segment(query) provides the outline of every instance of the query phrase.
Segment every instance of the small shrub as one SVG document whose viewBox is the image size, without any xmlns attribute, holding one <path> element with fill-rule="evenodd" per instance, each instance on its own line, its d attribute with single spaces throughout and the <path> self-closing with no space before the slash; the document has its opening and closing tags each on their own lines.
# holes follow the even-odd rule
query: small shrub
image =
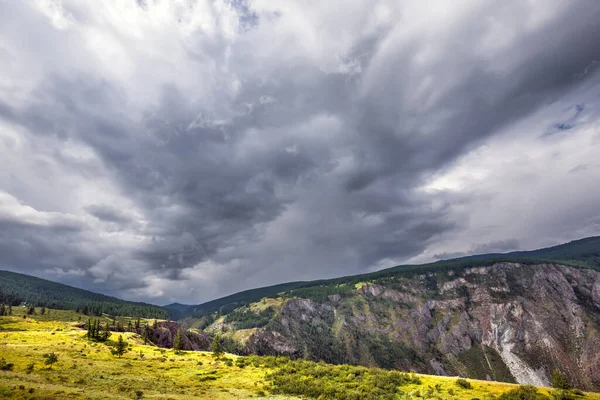
<svg viewBox="0 0 600 400">
<path fill-rule="evenodd" d="M 13 370 L 14 364 L 13 363 L 9 363 L 3 358 L 1 358 L 0 361 L 0 370 L 3 371 L 11 371 Z"/>
<path fill-rule="evenodd" d="M 549 397 L 539 393 L 537 388 L 533 386 L 527 385 L 522 385 L 516 388 L 504 393 L 497 398 L 500 400 L 549 400 Z"/>
<path fill-rule="evenodd" d="M 143 396 L 143 392 L 140 390 L 138 390 L 135 392 L 136 398 L 141 399 Z"/>
<path fill-rule="evenodd" d="M 456 384 L 462 388 L 467 390 L 472 389 L 472 386 L 470 382 L 463 378 L 460 378 L 456 380 Z"/>
<path fill-rule="evenodd" d="M 566 390 L 571 389 L 571 386 L 565 374 L 557 370 L 552 371 L 551 384 L 553 388 L 554 388 Z"/>
<path fill-rule="evenodd" d="M 58 355 L 53 352 L 45 354 L 42 356 L 45 358 L 45 362 L 44 363 L 49 366 L 49 369 L 52 369 L 52 365 L 58 362 Z"/>
<path fill-rule="evenodd" d="M 35 389 L 34 388 L 30 388 L 28 391 L 28 393 L 32 394 L 33 392 L 34 394 Z"/>
</svg>

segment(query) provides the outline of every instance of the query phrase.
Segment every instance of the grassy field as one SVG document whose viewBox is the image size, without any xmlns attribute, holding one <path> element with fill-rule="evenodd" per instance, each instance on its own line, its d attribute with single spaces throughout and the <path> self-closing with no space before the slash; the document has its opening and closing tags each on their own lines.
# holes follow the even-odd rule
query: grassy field
<svg viewBox="0 0 600 400">
<path fill-rule="evenodd" d="M 80 315 L 67 311 L 50 310 L 50 314 L 22 317 L 23 309 L 15 307 L 11 317 L 0 317 L 0 361 L 14 365 L 0 372 L 0 398 L 21 399 L 188 399 L 192 398 L 211 399 L 241 399 L 250 398 L 293 399 L 304 398 L 307 388 L 315 393 L 332 393 L 321 398 L 342 398 L 344 385 L 365 389 L 358 398 L 389 398 L 376 395 L 378 387 L 395 375 L 387 371 L 349 366 L 337 366 L 299 361 L 295 362 L 273 357 L 238 357 L 230 354 L 217 358 L 207 352 L 185 352 L 177 355 L 174 351 L 145 345 L 139 335 L 124 332 L 123 336 L 129 345 L 128 350 L 120 359 L 111 353 L 112 345 L 119 337 L 115 332 L 106 344 L 87 341 L 84 330 L 77 327 Z M 471 388 L 465 389 L 457 385 L 456 378 L 403 374 L 411 379 L 395 389 L 392 398 L 470 399 L 491 399 L 519 386 L 509 384 L 470 380 Z M 44 355 L 51 352 L 58 354 L 58 362 L 50 368 L 44 364 Z M 598 394 L 580 394 L 576 398 L 600 399 Z M 539 393 L 550 395 L 555 391 L 540 388 Z M 374 385 L 372 390 L 365 385 Z M 368 392 L 374 396 L 364 396 Z"/>
</svg>

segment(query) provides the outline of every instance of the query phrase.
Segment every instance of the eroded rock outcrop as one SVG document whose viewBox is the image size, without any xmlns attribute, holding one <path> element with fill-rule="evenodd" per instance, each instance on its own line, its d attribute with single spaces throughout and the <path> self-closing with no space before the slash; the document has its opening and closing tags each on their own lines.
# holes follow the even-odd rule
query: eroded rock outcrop
<svg viewBox="0 0 600 400">
<path fill-rule="evenodd" d="M 515 263 L 499 263 L 491 266 L 406 277 L 401 276 L 359 285 L 352 294 L 330 296 L 322 302 L 306 299 L 288 299 L 266 329 L 255 329 L 245 344 L 245 351 L 261 354 L 283 354 L 337 363 L 342 362 L 404 369 L 430 373 L 548 385 L 551 371 L 557 368 L 567 375 L 572 384 L 583 388 L 600 389 L 600 288 L 600 272 L 553 264 L 528 265 Z"/>
</svg>

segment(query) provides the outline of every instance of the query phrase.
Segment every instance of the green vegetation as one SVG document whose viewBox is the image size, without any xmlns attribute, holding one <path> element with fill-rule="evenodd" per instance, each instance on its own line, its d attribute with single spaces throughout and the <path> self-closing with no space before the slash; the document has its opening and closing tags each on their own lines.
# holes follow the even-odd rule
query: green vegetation
<svg viewBox="0 0 600 400">
<path fill-rule="evenodd" d="M 58 362 L 58 355 L 57 355 L 53 352 L 42 355 L 44 358 L 44 364 L 49 366 L 49 369 L 52 369 L 52 365 Z"/>
<path fill-rule="evenodd" d="M 183 348 L 182 337 L 181 330 L 178 330 L 175 337 L 173 341 L 173 348 L 176 352 L 180 352 Z"/>
<path fill-rule="evenodd" d="M 132 399 L 142 398 L 179 400 L 191 398 L 224 399 L 266 398 L 273 399 L 427 399 L 523 399 L 540 400 L 563 399 L 600 399 L 600 395 L 574 391 L 556 390 L 485 381 L 456 379 L 348 365 L 334 365 L 303 360 L 291 360 L 285 357 L 257 356 L 240 357 L 221 353 L 219 337 L 215 341 L 215 354 L 204 352 L 181 352 L 144 345 L 141 334 L 130 332 L 112 334 L 104 343 L 88 339 L 86 330 L 81 329 L 76 313 L 69 314 L 76 319 L 69 321 L 63 311 L 49 310 L 50 314 L 58 316 L 60 320 L 52 320 L 40 313 L 24 318 L 20 315 L 0 317 L 0 398 L 17 399 Z"/>
<path fill-rule="evenodd" d="M 419 265 L 401 265 L 371 273 L 324 280 L 319 280 L 307 282 L 293 282 L 245 291 L 194 306 L 175 304 L 164 307 L 178 318 L 193 316 L 197 318 L 215 318 L 210 316 L 214 313 L 221 315 L 226 315 L 237 309 L 259 301 L 266 297 L 278 297 L 289 298 L 296 297 L 312 299 L 316 301 L 325 301 L 329 296 L 336 295 L 344 296 L 351 293 L 357 284 L 361 284 L 365 282 L 375 282 L 398 277 L 410 277 L 421 274 L 447 272 L 451 270 L 458 271 L 468 268 L 490 265 L 501 262 L 516 262 L 526 264 L 553 263 L 560 263 L 576 267 L 589 268 L 600 270 L 600 237 L 591 237 L 552 247 L 531 251 L 523 251 L 504 254 L 488 254 L 472 256 Z"/>
<path fill-rule="evenodd" d="M 211 348 L 213 355 L 213 356 L 217 357 L 217 358 L 221 356 L 222 352 L 222 350 L 219 336 L 217 335 L 215 335 L 213 340 Z"/>
<path fill-rule="evenodd" d="M 118 356 L 120 359 L 126 352 L 126 350 L 128 346 L 128 343 L 124 341 L 123 336 L 119 335 L 118 339 L 114 347 L 111 351 L 112 354 Z"/>
<path fill-rule="evenodd" d="M 571 386 L 565 374 L 564 374 L 559 371 L 555 370 L 552 372 L 551 381 L 552 387 L 559 389 L 564 389 L 566 390 L 571 389 Z"/>
<path fill-rule="evenodd" d="M 456 380 L 456 384 L 460 387 L 464 389 L 472 389 L 472 387 L 471 383 L 467 380 L 463 378 L 460 378 Z"/>
<path fill-rule="evenodd" d="M 0 303 L 9 306 L 16 306 L 24 303 L 30 307 L 29 311 L 34 312 L 33 307 L 41 307 L 40 313 L 45 314 L 46 308 L 81 311 L 83 314 L 100 316 L 104 314 L 127 316 L 155 318 L 167 318 L 168 313 L 160 307 L 151 304 L 131 302 L 53 282 L 26 275 L 5 271 L 0 271 Z"/>
<path fill-rule="evenodd" d="M 271 307 L 256 312 L 247 308 L 235 310 L 227 314 L 224 320 L 227 323 L 233 323 L 237 329 L 248 329 L 258 327 L 263 327 L 268 324 L 268 323 L 275 314 L 275 310 Z"/>
</svg>

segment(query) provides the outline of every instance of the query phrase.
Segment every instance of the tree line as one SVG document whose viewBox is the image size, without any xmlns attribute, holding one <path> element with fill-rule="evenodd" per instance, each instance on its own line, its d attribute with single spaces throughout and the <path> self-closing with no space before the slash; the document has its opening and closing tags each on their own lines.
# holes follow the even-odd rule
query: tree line
<svg viewBox="0 0 600 400">
<path fill-rule="evenodd" d="M 151 304 L 125 301 L 112 297 L 37 278 L 31 276 L 4 271 L 0 271 L 0 303 L 10 306 L 15 306 L 24 304 L 28 306 L 67 310 L 75 310 L 88 315 L 100 316 L 104 314 L 150 318 L 168 319 L 168 313 L 165 309 Z"/>
</svg>

